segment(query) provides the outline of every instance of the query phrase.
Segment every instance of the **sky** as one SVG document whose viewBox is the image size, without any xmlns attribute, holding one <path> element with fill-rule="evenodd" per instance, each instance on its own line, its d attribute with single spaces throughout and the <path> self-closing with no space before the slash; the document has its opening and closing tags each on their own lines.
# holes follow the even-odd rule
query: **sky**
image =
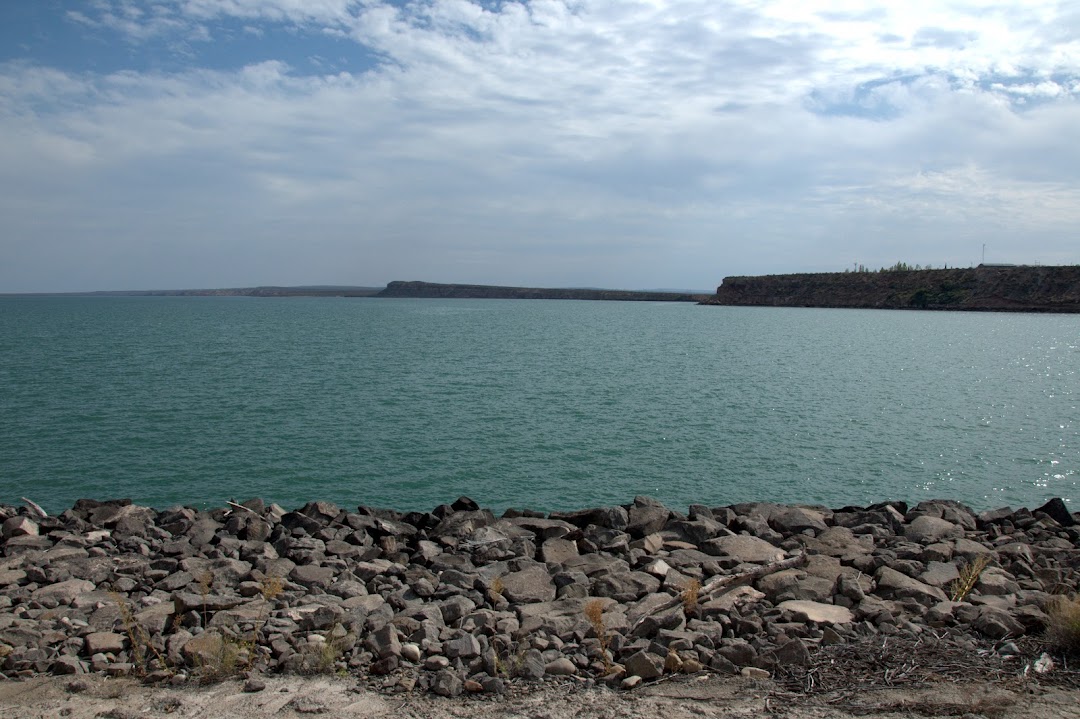
<svg viewBox="0 0 1080 719">
<path fill-rule="evenodd" d="M 1080 265 L 1080 3 L 804 0 L 411 0 L 0 0 L 0 293 L 333 284 L 377 286 L 395 279 L 533 286 L 710 289 L 728 275 L 829 271 L 903 263 L 953 267 L 988 262 Z"/>
</svg>

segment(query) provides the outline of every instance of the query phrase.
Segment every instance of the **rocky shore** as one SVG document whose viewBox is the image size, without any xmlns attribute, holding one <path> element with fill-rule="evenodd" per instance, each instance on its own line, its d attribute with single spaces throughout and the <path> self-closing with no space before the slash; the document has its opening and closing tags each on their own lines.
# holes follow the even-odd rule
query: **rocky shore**
<svg viewBox="0 0 1080 719">
<path fill-rule="evenodd" d="M 758 678 L 798 675 L 821 651 L 885 639 L 902 648 L 929 641 L 963 652 L 989 651 L 1015 662 L 1015 673 L 1043 671 L 1054 656 L 1025 655 L 1025 637 L 1041 637 L 1054 596 L 1080 590 L 1080 519 L 1059 499 L 1033 510 L 1008 508 L 978 513 L 954 501 L 900 502 L 838 509 L 758 503 L 712 508 L 694 505 L 684 514 L 640 496 L 629 505 L 547 514 L 509 509 L 500 519 L 465 497 L 427 513 L 401 513 L 364 507 L 348 510 L 320 501 L 290 512 L 257 499 L 210 511 L 180 508 L 158 511 L 128 502 L 81 500 L 59 516 L 46 516 L 35 506 L 0 506 L 0 673 L 9 680 L 40 675 L 131 675 L 171 685 L 243 675 L 246 691 L 259 691 L 276 674 L 347 674 L 382 692 L 497 695 L 543 679 L 627 689 L 677 674 L 710 673 Z"/>
</svg>

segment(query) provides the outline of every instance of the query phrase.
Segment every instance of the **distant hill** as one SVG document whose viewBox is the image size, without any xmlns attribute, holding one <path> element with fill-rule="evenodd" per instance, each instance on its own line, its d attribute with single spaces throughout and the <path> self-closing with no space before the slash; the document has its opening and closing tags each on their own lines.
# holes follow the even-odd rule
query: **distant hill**
<svg viewBox="0 0 1080 719">
<path fill-rule="evenodd" d="M 377 297 L 420 298 L 474 298 L 497 299 L 547 299 L 643 301 L 699 302 L 709 296 L 698 294 L 576 288 L 537 288 L 458 284 L 442 284 L 417 281 L 393 281 L 382 291 L 378 293 Z"/>
<path fill-rule="evenodd" d="M 936 270 L 889 270 L 877 272 L 824 273 L 725 277 L 715 296 L 706 299 L 705 304 L 763 306 L 1000 311 L 1071 313 L 1080 312 L 1080 266 L 1002 266 L 984 265 L 975 268 Z"/>
</svg>

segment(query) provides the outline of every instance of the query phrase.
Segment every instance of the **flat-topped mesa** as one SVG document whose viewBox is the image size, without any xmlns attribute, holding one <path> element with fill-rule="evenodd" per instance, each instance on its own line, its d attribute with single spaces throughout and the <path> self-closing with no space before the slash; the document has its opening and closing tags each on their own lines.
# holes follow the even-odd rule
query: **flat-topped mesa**
<svg viewBox="0 0 1080 719">
<path fill-rule="evenodd" d="M 394 298 L 451 298 L 496 299 L 553 299 L 576 300 L 645 301 L 700 302 L 706 296 L 686 293 L 618 290 L 579 288 L 537 288 L 460 284 L 443 284 L 418 281 L 392 281 L 376 296 Z"/>
<path fill-rule="evenodd" d="M 887 270 L 876 272 L 819 273 L 725 277 L 715 296 L 706 300 L 704 304 L 731 305 L 841 308 L 916 309 L 1071 313 L 1080 312 L 1080 266 L 1000 266 L 983 265 L 973 268 L 932 270 Z"/>
<path fill-rule="evenodd" d="M 1003 639 L 1041 633 L 1055 612 L 1055 596 L 1079 590 L 1080 517 L 1058 498 L 1035 510 L 1005 508 L 980 514 L 955 501 L 895 502 L 844 508 L 756 503 L 711 508 L 693 504 L 685 515 L 645 496 L 625 505 L 554 514 L 509 509 L 500 518 L 466 497 L 428 512 L 399 512 L 312 502 L 292 512 L 257 499 L 206 512 L 183 506 L 160 511 L 123 501 L 81 500 L 58 516 L 44 516 L 32 506 L 0 508 L 0 670 L 5 677 L 96 672 L 143 675 L 176 683 L 246 672 L 349 672 L 378 690 L 504 693 L 508 683 L 572 676 L 627 687 L 677 672 L 791 676 L 811 670 L 815 653 L 847 647 L 911 646 L 904 663 L 962 656 L 968 670 L 1016 669 L 1039 658 Z M 921 667 L 946 679 L 954 663 Z"/>
</svg>

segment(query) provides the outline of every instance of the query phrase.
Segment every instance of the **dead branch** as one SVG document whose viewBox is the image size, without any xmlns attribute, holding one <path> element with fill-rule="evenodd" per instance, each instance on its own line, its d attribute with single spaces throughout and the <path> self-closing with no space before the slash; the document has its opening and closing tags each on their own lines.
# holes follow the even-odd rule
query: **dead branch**
<svg viewBox="0 0 1080 719">
<path fill-rule="evenodd" d="M 258 512 L 255 511 L 243 505 L 230 501 L 226 501 L 226 505 L 227 504 L 235 508 L 243 510 L 248 512 L 260 518 Z"/>
</svg>

